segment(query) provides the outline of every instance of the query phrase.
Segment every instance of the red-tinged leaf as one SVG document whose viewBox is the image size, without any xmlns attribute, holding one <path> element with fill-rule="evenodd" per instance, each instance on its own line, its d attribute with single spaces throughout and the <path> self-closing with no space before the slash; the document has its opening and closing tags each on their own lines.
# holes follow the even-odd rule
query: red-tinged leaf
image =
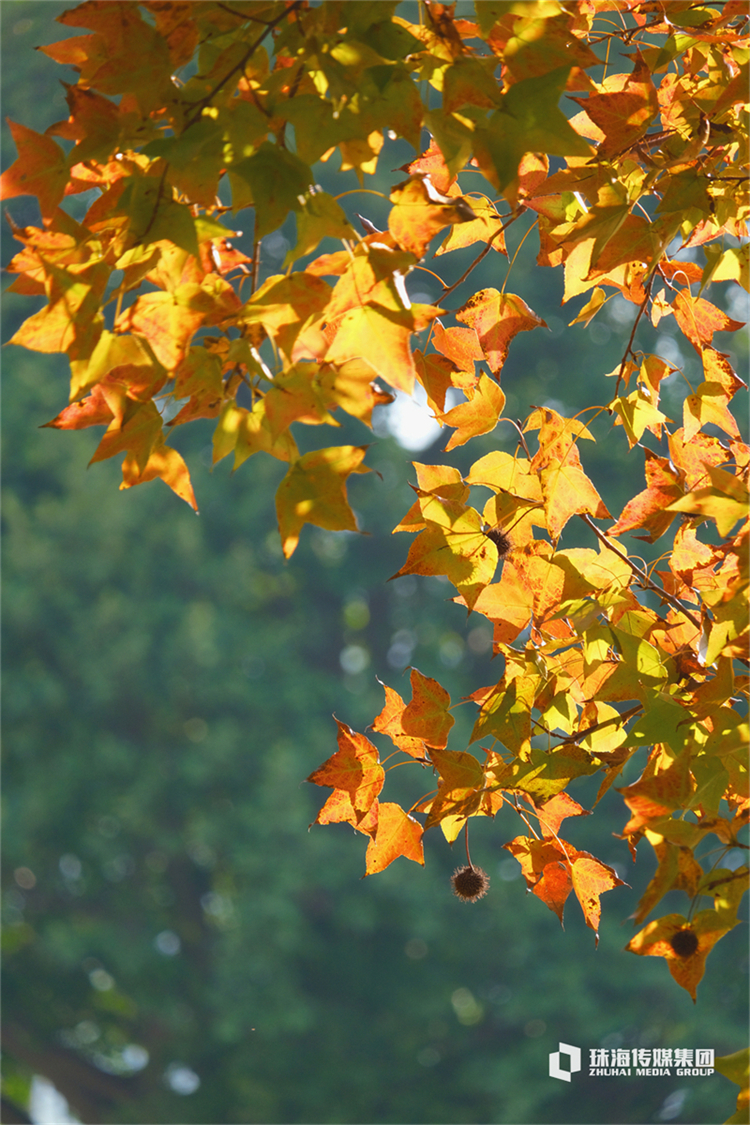
<svg viewBox="0 0 750 1125">
<path fill-rule="evenodd" d="M 601 143 L 599 151 L 606 160 L 624 152 L 644 135 L 649 125 L 657 115 L 659 107 L 649 68 L 639 52 L 636 58 L 636 64 L 631 75 L 615 74 L 604 80 L 599 89 L 603 92 L 592 95 L 585 99 L 574 98 L 585 110 L 590 119 L 604 132 L 606 138 Z"/>
<path fill-rule="evenodd" d="M 591 815 L 590 811 L 586 810 L 573 799 L 567 792 L 563 791 L 543 804 L 536 805 L 531 798 L 527 798 L 534 808 L 538 818 L 539 828 L 543 837 L 552 836 L 557 834 L 561 823 L 565 818 Z"/>
<path fill-rule="evenodd" d="M 337 738 L 339 750 L 306 779 L 314 784 L 344 790 L 349 794 L 359 823 L 370 809 L 382 789 L 385 775 L 383 768 L 379 763 L 377 749 L 365 736 L 354 731 L 336 719 L 338 730 Z"/>
<path fill-rule="evenodd" d="M 697 987 L 704 975 L 706 958 L 717 941 L 733 928 L 734 923 L 725 921 L 719 912 L 712 910 L 704 910 L 696 913 L 690 922 L 681 914 L 671 914 L 651 922 L 626 945 L 625 949 L 638 955 L 664 957 L 674 980 L 687 991 L 695 1003 Z M 682 952 L 675 952 L 673 941 L 681 950 L 681 941 L 676 935 L 690 932 L 698 942 L 693 953 L 687 953 L 694 943 L 682 945 Z"/>
<path fill-rule="evenodd" d="M 429 755 L 439 775 L 438 790 L 434 797 L 420 803 L 419 810 L 428 812 L 425 831 L 439 823 L 446 839 L 451 843 L 456 839 L 467 818 L 480 812 L 482 793 L 485 783 L 484 773 L 478 760 L 468 752 L 432 749 Z"/>
<path fill-rule="evenodd" d="M 745 323 L 731 319 L 721 309 L 702 298 L 693 298 L 688 290 L 680 290 L 673 303 L 674 314 L 681 330 L 700 355 L 703 349 L 711 345 L 714 333 L 720 331 L 738 331 Z"/>
<path fill-rule="evenodd" d="M 670 764 L 656 773 L 646 777 L 647 769 L 637 782 L 618 790 L 631 811 L 631 818 L 623 830 L 623 835 L 630 835 L 642 828 L 654 826 L 654 830 L 659 831 L 658 821 L 669 817 L 677 809 L 684 808 L 695 789 L 695 783 L 690 772 L 689 751 L 683 751 L 679 756 L 672 758 L 667 754 L 666 759 Z"/>
<path fill-rule="evenodd" d="M 73 403 L 65 409 L 52 420 L 44 425 L 47 427 L 76 430 L 102 424 L 109 425 L 115 416 L 100 385 L 93 387 L 92 393 L 82 400 Z"/>
<path fill-rule="evenodd" d="M 428 176 L 437 191 L 446 194 L 456 178 L 451 174 L 446 165 L 442 152 L 432 138 L 428 149 L 408 165 L 401 166 L 400 170 L 412 175 L 423 175 Z"/>
<path fill-rule="evenodd" d="M 475 293 L 456 314 L 457 319 L 469 325 L 475 330 L 485 357 L 493 374 L 497 375 L 505 361 L 511 341 L 519 332 L 528 331 L 540 326 L 547 327 L 545 322 L 532 311 L 520 297 L 512 294 L 502 294 L 494 289 L 485 289 Z"/>
<path fill-rule="evenodd" d="M 695 859 L 692 850 L 686 847 L 680 847 L 666 840 L 659 834 L 646 830 L 645 834 L 654 849 L 658 863 L 657 870 L 639 901 L 637 909 L 632 916 L 636 924 L 640 924 L 670 890 L 684 890 L 691 899 L 695 896 L 698 886 L 704 874 L 703 869 Z"/>
<path fill-rule="evenodd" d="M 670 504 L 684 496 L 684 489 L 678 475 L 668 459 L 659 457 L 645 448 L 645 473 L 648 487 L 627 503 L 615 525 L 607 531 L 609 535 L 618 535 L 638 529 L 643 529 L 649 542 L 654 542 L 667 531 L 674 518 L 674 513 L 667 510 Z"/>
<path fill-rule="evenodd" d="M 306 453 L 292 464 L 279 486 L 276 497 L 276 508 L 284 555 L 288 559 L 296 548 L 302 526 L 308 523 L 330 530 L 358 530 L 356 519 L 346 499 L 346 480 L 351 473 L 367 473 L 370 469 L 361 464 L 367 447 L 341 446 L 327 448 Z"/>
<path fill-rule="evenodd" d="M 496 382 L 484 374 L 480 374 L 478 384 L 469 394 L 469 401 L 459 404 L 446 413 L 439 416 L 438 420 L 444 424 L 456 429 L 445 448 L 447 452 L 454 448 L 464 444 L 473 437 L 490 432 L 494 429 L 505 405 L 505 395 Z"/>
<path fill-rule="evenodd" d="M 575 851 L 572 856 L 571 867 L 572 886 L 583 911 L 587 926 L 595 932 L 597 946 L 599 938 L 598 930 L 601 914 L 600 896 L 607 891 L 626 884 L 619 878 L 614 870 L 587 852 Z"/>
<path fill-rule="evenodd" d="M 402 715 L 402 725 L 405 733 L 422 740 L 431 748 L 444 748 L 447 744 L 448 734 L 455 721 L 449 712 L 450 704 L 450 697 L 447 691 L 434 679 L 425 676 L 413 667 L 411 673 L 412 698 Z"/>
<path fill-rule="evenodd" d="M 542 408 L 533 411 L 524 427 L 524 432 L 539 430 L 539 450 L 531 460 L 531 469 L 537 471 L 554 462 L 567 462 L 580 467 L 580 458 L 576 447 L 580 440 L 594 440 L 593 435 L 582 422 L 574 418 L 565 418 L 550 408 Z"/>
<path fill-rule="evenodd" d="M 473 373 L 475 362 L 484 360 L 484 354 L 477 335 L 473 328 L 462 328 L 452 327 L 445 330 L 439 320 L 434 325 L 431 341 L 435 348 L 455 365 L 457 370 L 466 372 Z"/>
<path fill-rule="evenodd" d="M 699 432 L 687 439 L 684 430 L 681 428 L 668 436 L 670 458 L 678 470 L 684 474 L 687 487 L 692 489 L 707 482 L 707 466 L 717 467 L 726 463 L 728 455 L 726 448 L 718 438 Z"/>
<path fill-rule="evenodd" d="M 42 217 L 49 221 L 63 197 L 69 173 L 65 152 L 49 137 L 8 119 L 8 124 L 19 154 L 17 160 L 0 176 L 0 199 L 8 199 L 24 195 L 35 195 L 38 199 Z"/>
<path fill-rule="evenodd" d="M 377 797 L 373 802 L 368 812 L 363 816 L 353 805 L 351 792 L 341 789 L 335 789 L 331 794 L 319 812 L 314 822 L 323 825 L 334 823 L 349 823 L 359 831 L 374 837 L 378 825 L 379 803 Z"/>
<path fill-rule="evenodd" d="M 417 760 L 424 761 L 426 752 L 424 741 L 405 732 L 402 723 L 402 718 L 406 705 L 398 693 L 387 685 L 381 683 L 385 692 L 385 706 L 372 723 L 372 728 L 375 732 L 386 734 L 398 748 Z"/>
<path fill-rule="evenodd" d="M 366 876 L 383 870 L 398 857 L 404 856 L 424 866 L 423 841 L 423 827 L 397 804 L 388 802 L 379 804 L 377 829 L 367 848 L 366 859 Z"/>
<path fill-rule="evenodd" d="M 137 458 L 133 453 L 127 456 L 122 464 L 123 481 L 119 488 L 125 489 L 157 478 L 161 479 L 181 498 L 197 512 L 197 505 L 192 487 L 188 468 L 178 451 L 162 443 L 152 450 L 144 468 L 140 469 Z"/>
<path fill-rule="evenodd" d="M 567 856 L 561 850 L 557 842 L 549 839 L 541 840 L 525 837 L 518 837 L 502 846 L 521 864 L 522 872 L 528 888 L 556 914 L 562 924 L 565 903 L 572 889 L 572 883 Z"/>
</svg>

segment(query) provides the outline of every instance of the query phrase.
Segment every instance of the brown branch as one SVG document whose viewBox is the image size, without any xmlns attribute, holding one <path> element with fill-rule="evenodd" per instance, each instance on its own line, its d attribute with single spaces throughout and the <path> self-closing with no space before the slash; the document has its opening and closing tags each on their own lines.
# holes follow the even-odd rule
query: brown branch
<svg viewBox="0 0 750 1125">
<path fill-rule="evenodd" d="M 521 209 L 510 218 L 507 223 L 500 226 L 488 240 L 487 245 L 470 265 L 461 277 L 454 283 L 450 286 L 446 287 L 441 295 L 441 300 L 450 293 L 462 284 L 470 274 L 489 252 L 492 247 L 492 242 L 508 228 L 521 214 L 526 208 L 522 205 Z"/>
<path fill-rule="evenodd" d="M 614 394 L 614 397 L 617 397 L 627 361 L 629 356 L 632 355 L 632 346 L 640 320 L 644 312 L 650 296 L 653 282 L 653 277 L 649 279 L 646 288 L 646 295 L 640 307 L 631 332 L 626 349 L 621 362 Z M 654 268 L 658 268 L 658 263 Z"/>
<path fill-rule="evenodd" d="M 217 85 L 212 92 L 196 103 L 195 111 L 186 121 L 183 132 L 193 125 L 200 119 L 203 109 L 208 106 L 216 95 L 236 73 L 243 72 L 247 63 L 266 37 L 276 25 L 283 21 L 286 17 L 301 6 L 303 0 L 294 0 L 294 2 L 277 17 L 268 23 L 263 31 L 245 53 L 240 61 L 234 65 L 221 81 Z"/>
<path fill-rule="evenodd" d="M 698 630 L 702 630 L 701 622 L 692 615 L 682 604 L 679 600 L 652 581 L 645 572 L 640 569 L 635 563 L 610 540 L 608 536 L 597 527 L 588 515 L 579 513 L 580 517 L 590 528 L 605 546 L 627 564 L 642 584 L 656 592 L 658 596 L 687 618 Z"/>
</svg>

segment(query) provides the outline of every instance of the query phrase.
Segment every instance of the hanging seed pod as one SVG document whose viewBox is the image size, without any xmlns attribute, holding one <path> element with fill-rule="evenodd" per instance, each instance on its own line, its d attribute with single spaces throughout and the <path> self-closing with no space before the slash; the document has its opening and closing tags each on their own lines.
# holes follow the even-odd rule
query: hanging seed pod
<svg viewBox="0 0 750 1125">
<path fill-rule="evenodd" d="M 698 948 L 699 943 L 696 935 L 690 928 L 680 930 L 673 934 L 669 941 L 671 947 L 675 954 L 681 958 L 686 959 L 694 955 Z"/>
<path fill-rule="evenodd" d="M 468 902 L 475 902 L 486 894 L 490 883 L 489 877 L 480 867 L 464 866 L 456 870 L 451 878 L 453 893 L 463 901 Z"/>
<path fill-rule="evenodd" d="M 505 532 L 498 526 L 494 528 L 485 528 L 484 533 L 497 547 L 499 561 L 503 561 L 508 555 L 511 549 L 511 541 Z"/>
</svg>

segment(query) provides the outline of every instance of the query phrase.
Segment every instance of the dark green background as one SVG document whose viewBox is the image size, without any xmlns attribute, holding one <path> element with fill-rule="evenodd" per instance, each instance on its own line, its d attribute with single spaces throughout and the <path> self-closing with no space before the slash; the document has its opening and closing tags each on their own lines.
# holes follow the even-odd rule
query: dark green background
<svg viewBox="0 0 750 1125">
<path fill-rule="evenodd" d="M 486 654 L 487 629 L 450 602 L 450 586 L 436 580 L 385 580 L 401 566 L 410 538 L 388 534 L 411 502 L 412 458 L 441 464 L 445 435 L 426 451 L 409 454 L 388 437 L 376 441 L 366 460 L 383 474 L 353 479 L 350 497 L 368 537 L 304 529 L 297 554 L 284 564 L 275 530 L 273 493 L 285 467 L 261 454 L 231 476 L 228 460 L 209 472 L 211 424 L 198 423 L 173 436 L 193 470 L 200 518 L 158 482 L 122 493 L 115 461 L 87 468 L 99 431 L 66 434 L 39 428 L 67 403 L 66 361 L 9 347 L 4 350 L 4 683 L 5 1091 L 23 1107 L 32 1073 L 50 1076 L 88 1122 L 552 1123 L 720 1122 L 732 1113 L 736 1091 L 724 1078 L 576 1079 L 569 1086 L 547 1076 L 547 1056 L 561 1041 L 589 1047 L 712 1047 L 721 1055 L 745 1045 L 747 966 L 745 926 L 725 937 L 709 960 L 696 1005 L 674 984 L 663 961 L 625 955 L 630 915 L 654 867 L 647 844 L 636 868 L 617 834 L 627 819 L 621 799 L 612 791 L 591 818 L 566 822 L 566 838 L 613 864 L 631 885 L 604 896 L 600 949 L 571 902 L 565 928 L 525 888 L 502 845 L 524 828 L 508 816 L 472 824 L 472 856 L 492 877 L 490 894 L 473 907 L 452 898 L 448 877 L 461 858 L 434 831 L 426 838 L 426 868 L 402 860 L 363 882 L 365 839 L 345 826 L 307 830 L 326 793 L 301 781 L 336 749 L 332 712 L 362 731 L 382 704 L 375 674 L 408 696 L 407 662 L 440 679 L 455 699 L 500 675 Z M 535 269 L 532 235 L 508 282 L 552 327 L 516 339 L 502 377 L 511 416 L 525 416 L 531 404 L 558 403 L 567 414 L 606 397 L 631 324 L 611 315 L 592 331 L 564 328 L 576 310 L 560 307 L 560 278 Z M 30 48 L 70 34 L 52 21 L 63 3 L 2 2 L 3 114 L 40 130 L 65 115 L 57 66 Z M 612 512 L 638 487 L 639 459 L 605 418 L 582 456 Z M 501 284 L 508 263 L 492 253 L 450 306 L 458 307 L 474 287 Z M 513 439 L 509 426 L 448 457 L 460 466 Z M 412 801 L 431 786 L 415 765 L 397 773 L 396 797 Z M 38 304 L 10 295 L 3 300 L 4 340 Z M 367 650 L 370 666 L 356 675 L 343 673 L 339 654 L 354 643 Z M 17 223 L 38 223 L 36 200 L 23 197 L 6 205 Z M 346 205 L 382 220 L 387 208 L 372 196 L 353 196 Z M 177 1067 L 201 1080 L 195 1092 L 180 1095 L 167 1082 Z M 475 709 L 460 708 L 451 747 L 464 748 Z M 410 151 L 401 145 L 373 186 L 385 189 Z M 368 442 L 373 436 L 351 421 L 327 440 Z M 473 256 L 469 251 L 437 260 L 449 281 Z M 19 866 L 34 871 L 36 886 L 23 889 L 13 877 Z M 591 803 L 597 783 L 581 782 L 572 795 Z M 148 1051 L 149 1064 L 135 1073 L 133 1045 Z M 298 429 L 301 442 L 321 444 L 321 431 Z M 417 272 L 411 290 L 440 294 Z M 342 186 L 324 166 L 320 183 L 336 192 Z M 5 129 L 2 150 L 5 167 L 16 155 Z M 673 895 L 663 910 L 686 910 L 685 896 Z M 17 246 L 3 230 L 3 263 Z"/>
</svg>

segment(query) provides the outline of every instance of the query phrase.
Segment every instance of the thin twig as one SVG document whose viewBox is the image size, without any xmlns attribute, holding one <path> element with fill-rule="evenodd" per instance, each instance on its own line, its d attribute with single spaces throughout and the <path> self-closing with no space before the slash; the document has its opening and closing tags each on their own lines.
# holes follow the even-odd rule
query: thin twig
<svg viewBox="0 0 750 1125">
<path fill-rule="evenodd" d="M 492 247 L 492 242 L 508 228 L 520 215 L 526 209 L 523 205 L 520 210 L 515 214 L 492 235 L 488 241 L 486 246 L 458 280 L 450 286 L 445 287 L 441 296 L 441 300 L 450 293 L 462 284 L 470 274 L 489 252 Z"/>
<path fill-rule="evenodd" d="M 597 527 L 588 515 L 579 513 L 580 517 L 590 528 L 605 546 L 627 564 L 642 584 L 656 592 L 660 597 L 689 620 L 700 632 L 702 628 L 701 622 L 692 615 L 682 604 L 679 600 L 652 581 L 645 572 L 640 569 L 635 563 L 610 540 L 608 536 Z"/>
<path fill-rule="evenodd" d="M 208 106 L 216 95 L 236 73 L 243 72 L 247 63 L 272 29 L 294 11 L 301 6 L 302 0 L 295 0 L 292 4 L 266 25 L 265 29 L 251 45 L 238 63 L 233 66 L 225 76 L 217 85 L 212 92 L 197 102 L 194 112 L 186 121 L 183 132 L 193 125 L 200 119 L 203 109 Z"/>
<path fill-rule="evenodd" d="M 646 288 L 646 295 L 638 311 L 619 370 L 614 396 L 617 397 L 627 361 L 632 352 L 632 346 L 639 323 L 650 297 L 653 281 L 653 277 L 649 279 Z"/>
</svg>

